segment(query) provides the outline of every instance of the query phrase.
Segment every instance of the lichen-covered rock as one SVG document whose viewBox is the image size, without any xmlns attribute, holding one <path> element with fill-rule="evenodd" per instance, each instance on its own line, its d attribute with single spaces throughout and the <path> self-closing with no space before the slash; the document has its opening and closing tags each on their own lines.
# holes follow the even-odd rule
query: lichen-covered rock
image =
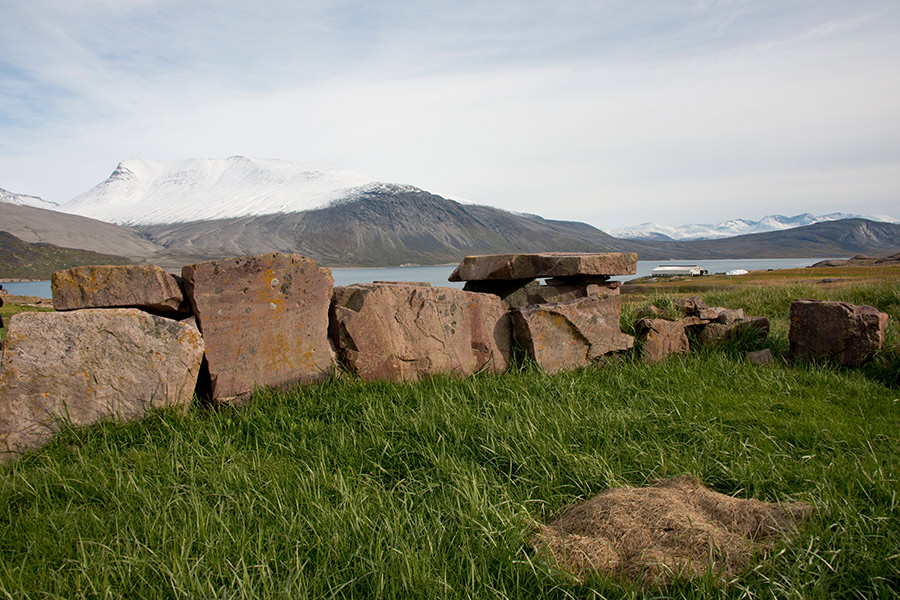
<svg viewBox="0 0 900 600">
<path fill-rule="evenodd" d="M 333 371 L 333 352 L 327 335 L 328 313 L 334 281 L 328 268 L 319 268 L 313 259 L 293 254 L 269 253 L 185 266 L 182 272 L 184 286 L 206 343 L 206 357 L 210 380 L 209 385 L 213 399 L 229 402 L 247 397 L 256 386 L 281 386 L 299 382 L 321 381 Z"/>
<path fill-rule="evenodd" d="M 882 346 L 888 315 L 871 306 L 809 299 L 798 299 L 791 303 L 789 340 L 791 353 L 799 359 L 825 359 L 834 360 L 845 366 L 860 365 Z"/>
<path fill-rule="evenodd" d="M 621 332 L 619 326 L 620 300 L 618 296 L 591 296 L 568 302 L 522 307 L 511 311 L 515 338 L 544 371 L 551 373 L 586 365 L 607 354 L 632 348 L 634 341 L 632 337 Z"/>
<path fill-rule="evenodd" d="M 649 363 L 662 361 L 673 354 L 685 354 L 689 352 L 690 347 L 684 324 L 679 321 L 671 321 L 663 319 L 642 319 L 638 325 L 639 336 L 642 340 L 641 351 L 642 360 Z"/>
<path fill-rule="evenodd" d="M 191 403 L 204 350 L 203 340 L 197 328 L 135 309 L 90 309 L 78 311 L 53 313 L 36 312 L 20 313 L 13 317 L 0 357 L 0 460 L 8 460 L 27 450 L 47 442 L 56 430 L 60 419 L 65 419 L 76 425 L 87 425 L 104 419 L 127 420 L 140 418 L 152 409 L 174 406 L 184 407 Z"/>
<path fill-rule="evenodd" d="M 637 253 L 584 253 L 550 252 L 543 253 L 467 256 L 449 277 L 450 281 L 530 279 L 559 277 L 627 275 L 636 273 Z"/>
<path fill-rule="evenodd" d="M 160 314 L 188 313 L 191 307 L 185 300 L 177 278 L 155 265 L 127 265 L 123 266 L 83 266 L 55 272 L 51 279 L 53 303 L 56 310 L 69 310 L 89 308 L 133 307 Z"/>
<path fill-rule="evenodd" d="M 360 284 L 335 288 L 331 322 L 331 334 L 341 360 L 364 380 L 416 380 L 436 373 L 454 373 L 468 376 L 483 369 L 500 373 L 507 369 L 510 355 L 511 336 L 506 306 L 497 296 L 454 289 L 381 284 Z"/>
</svg>

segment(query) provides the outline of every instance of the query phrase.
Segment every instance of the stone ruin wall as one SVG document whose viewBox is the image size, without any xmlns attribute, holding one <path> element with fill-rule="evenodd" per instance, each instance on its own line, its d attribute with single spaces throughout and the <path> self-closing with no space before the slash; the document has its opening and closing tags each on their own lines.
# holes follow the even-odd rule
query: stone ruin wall
<svg viewBox="0 0 900 600">
<path fill-rule="evenodd" d="M 410 381 L 442 372 L 468 376 L 481 371 L 503 373 L 510 364 L 513 343 L 518 343 L 545 372 L 552 373 L 587 365 L 604 356 L 633 348 L 635 339 L 621 331 L 619 284 L 608 279 L 613 275 L 635 273 L 636 254 L 547 253 L 466 257 L 449 279 L 467 282 L 463 290 L 412 282 L 382 282 L 334 288 L 330 270 L 301 255 L 271 253 L 184 266 L 180 278 L 151 265 L 81 267 L 55 273 L 52 282 L 54 313 L 21 313 L 14 316 L 0 351 L 0 462 L 48 442 L 64 419 L 78 426 L 106 419 L 131 420 L 162 407 L 187 407 L 197 393 L 219 403 L 240 404 L 257 388 L 323 381 L 339 366 L 366 380 Z M 687 330 L 701 328 L 707 337 L 724 338 L 749 329 L 765 338 L 769 323 L 762 317 L 744 317 L 742 312 L 706 307 L 698 298 L 683 302 L 681 320 L 643 319 L 638 328 L 644 361 L 653 362 L 688 349 Z"/>
</svg>

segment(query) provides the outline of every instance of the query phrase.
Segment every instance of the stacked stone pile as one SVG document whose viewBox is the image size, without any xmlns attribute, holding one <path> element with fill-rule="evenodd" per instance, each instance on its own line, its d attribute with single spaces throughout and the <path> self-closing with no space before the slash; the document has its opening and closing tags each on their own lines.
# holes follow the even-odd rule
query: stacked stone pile
<svg viewBox="0 0 900 600">
<path fill-rule="evenodd" d="M 0 460 L 9 460 L 25 450 L 47 443 L 64 419 L 75 425 L 87 425 L 106 418 L 123 421 L 140 418 L 155 408 L 188 406 L 193 397 L 205 347 L 201 333 L 190 319 L 178 281 L 158 267 L 138 266 L 130 267 L 83 267 L 55 274 L 51 283 L 57 313 L 23 312 L 12 317 L 0 354 Z"/>
<path fill-rule="evenodd" d="M 745 316 L 742 309 L 729 309 L 722 307 L 709 307 L 700 297 L 691 297 L 675 301 L 679 316 L 677 320 L 658 318 L 659 310 L 656 306 L 648 305 L 639 309 L 639 313 L 646 315 L 637 325 L 637 331 L 642 342 L 641 349 L 642 357 L 645 362 L 658 362 L 673 354 L 689 352 L 690 347 L 688 332 L 696 339 L 706 342 L 721 341 L 744 335 L 756 337 L 761 341 L 767 338 L 769 330 L 769 322 L 766 317 L 756 316 Z"/>
<path fill-rule="evenodd" d="M 551 373 L 586 365 L 605 355 L 633 347 L 633 338 L 621 332 L 619 282 L 608 281 L 611 276 L 636 273 L 637 254 L 619 253 L 536 253 L 532 254 L 487 255 L 466 257 L 451 275 L 449 281 L 466 281 L 464 290 L 491 294 L 501 299 L 509 309 L 515 339 L 544 371 Z M 547 279 L 542 285 L 538 279 Z"/>
</svg>

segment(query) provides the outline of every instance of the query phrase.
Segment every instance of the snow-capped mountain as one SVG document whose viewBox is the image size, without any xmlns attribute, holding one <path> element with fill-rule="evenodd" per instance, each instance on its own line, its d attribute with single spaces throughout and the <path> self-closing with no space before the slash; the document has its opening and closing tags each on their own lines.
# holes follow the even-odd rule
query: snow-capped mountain
<svg viewBox="0 0 900 600">
<path fill-rule="evenodd" d="M 4 189 L 0 188 L 0 202 L 24 206 L 28 206 L 45 209 L 57 209 L 58 205 L 53 202 L 44 200 L 40 197 L 22 194 L 18 194 L 10 192 Z"/>
<path fill-rule="evenodd" d="M 668 226 L 650 222 L 630 227 L 605 230 L 611 235 L 618 238 L 644 240 L 672 240 L 683 241 L 717 239 L 749 234 L 783 230 L 810 225 L 821 222 L 858 218 L 887 223 L 900 223 L 900 220 L 884 215 L 861 215 L 841 213 L 833 213 L 816 216 L 810 213 L 804 213 L 790 217 L 779 215 L 768 215 L 757 221 L 745 219 L 733 219 L 714 224 L 691 224 L 680 226 Z"/>
<path fill-rule="evenodd" d="M 90 190 L 61 205 L 57 210 L 123 225 L 146 225 L 209 220 L 306 211 L 353 199 L 358 194 L 388 186 L 392 188 L 413 190 L 417 188 L 381 183 L 358 173 L 335 168 L 304 165 L 273 159 L 250 159 L 239 155 L 224 159 L 192 159 L 166 163 L 135 159 L 127 160 L 119 164 L 110 177 Z"/>
</svg>

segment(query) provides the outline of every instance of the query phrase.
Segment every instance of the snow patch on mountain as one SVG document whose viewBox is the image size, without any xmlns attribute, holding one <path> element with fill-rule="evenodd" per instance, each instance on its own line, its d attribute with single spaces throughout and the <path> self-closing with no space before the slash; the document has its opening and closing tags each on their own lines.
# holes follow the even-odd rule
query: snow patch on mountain
<svg viewBox="0 0 900 600">
<path fill-rule="evenodd" d="M 741 235 L 783 230 L 810 225 L 820 222 L 857 218 L 880 222 L 900 223 L 898 219 L 884 215 L 865 215 L 849 214 L 837 212 L 818 216 L 809 213 L 805 213 L 789 217 L 782 215 L 768 215 L 757 221 L 745 219 L 733 219 L 714 224 L 691 224 L 680 226 L 669 226 L 651 222 L 636 226 L 607 230 L 605 231 L 616 238 L 663 241 L 668 240 L 684 241 L 727 238 Z"/>
<path fill-rule="evenodd" d="M 107 180 L 59 207 L 61 211 L 124 225 L 142 225 L 223 219 L 236 217 L 306 211 L 353 199 L 363 193 L 391 188 L 416 189 L 411 187 L 382 183 L 360 174 L 336 168 L 297 164 L 289 161 L 270 159 L 250 159 L 239 155 L 224 159 L 192 159 L 167 163 L 136 159 L 121 162 Z"/>
<path fill-rule="evenodd" d="M 50 201 L 45 200 L 37 196 L 13 193 L 1 188 L 0 189 L 0 202 L 19 205 L 39 208 L 53 210 L 58 208 L 58 204 Z"/>
</svg>

